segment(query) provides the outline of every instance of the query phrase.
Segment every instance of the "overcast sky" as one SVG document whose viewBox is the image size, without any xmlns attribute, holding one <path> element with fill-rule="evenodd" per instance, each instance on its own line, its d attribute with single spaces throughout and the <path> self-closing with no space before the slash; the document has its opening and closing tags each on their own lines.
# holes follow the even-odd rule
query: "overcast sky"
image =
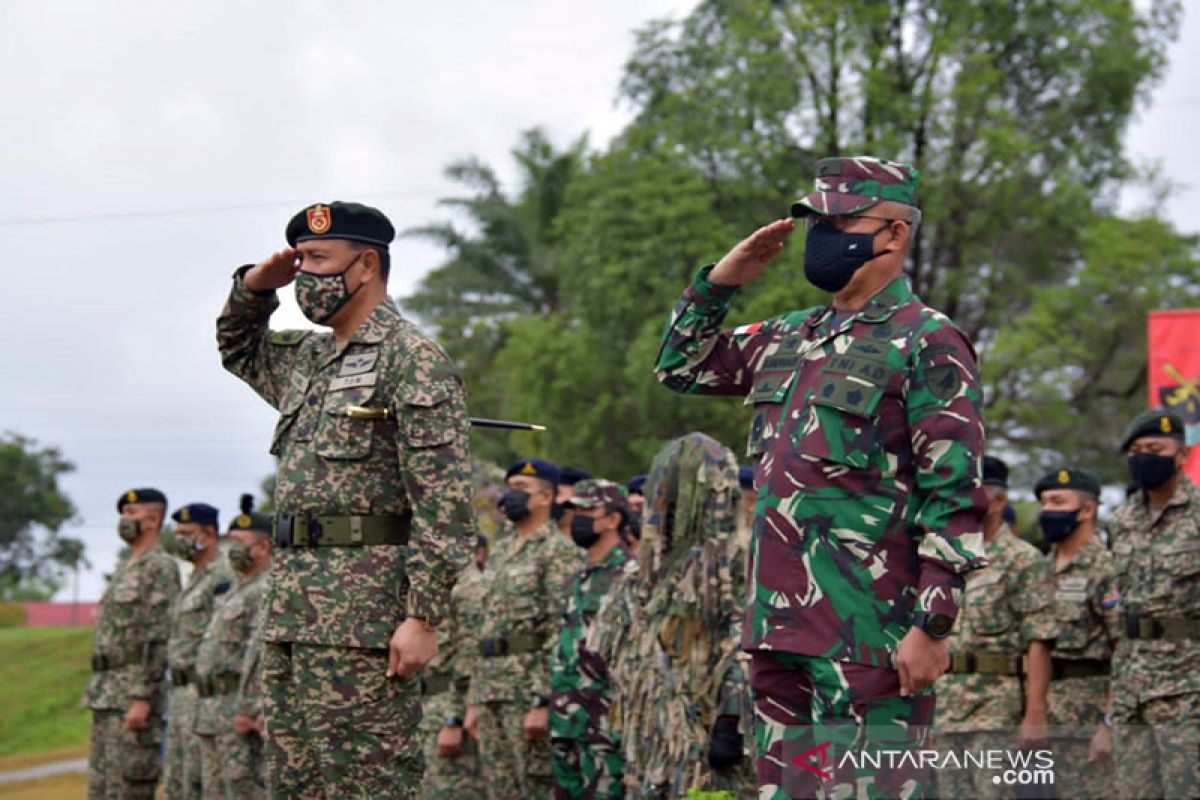
<svg viewBox="0 0 1200 800">
<path fill-rule="evenodd" d="M 0 239 L 6 319 L 0 330 L 0 427 L 58 446 L 78 468 L 63 484 L 79 510 L 79 520 L 64 532 L 85 539 L 93 566 L 79 582 L 82 599 L 97 599 L 119 546 L 114 505 L 118 493 L 133 486 L 158 485 L 177 504 L 201 499 L 221 507 L 225 525 L 242 491 L 254 491 L 273 465 L 267 451 L 275 415 L 254 393 L 220 368 L 213 325 L 233 269 L 280 247 L 286 219 L 313 200 L 359 199 L 381 207 L 400 228 L 444 217 L 435 202 L 456 190 L 440 173 L 452 159 L 477 154 L 508 175 L 508 152 L 523 129 L 542 123 L 560 145 L 586 131 L 600 146 L 627 121 L 627 110 L 613 105 L 621 68 L 632 47 L 632 30 L 654 17 L 686 15 L 689 0 L 608 0 L 602 4 L 533 0 L 513 3 L 317 2 L 172 2 L 5 0 L 0 3 L 0 102 L 6 122 L 0 156 Z M 1200 24 L 1191 12 L 1171 53 L 1171 73 L 1129 136 L 1133 155 L 1159 164 L 1182 189 L 1167 213 L 1184 230 L 1200 231 L 1200 177 L 1189 135 L 1200 119 L 1200 92 L 1188 80 L 1200 72 Z M 401 240 L 393 246 L 392 294 L 405 295 L 443 253 L 420 242 Z M 307 326 L 286 291 L 274 327 Z M 1148 202 L 1131 193 L 1130 208 Z"/>
</svg>

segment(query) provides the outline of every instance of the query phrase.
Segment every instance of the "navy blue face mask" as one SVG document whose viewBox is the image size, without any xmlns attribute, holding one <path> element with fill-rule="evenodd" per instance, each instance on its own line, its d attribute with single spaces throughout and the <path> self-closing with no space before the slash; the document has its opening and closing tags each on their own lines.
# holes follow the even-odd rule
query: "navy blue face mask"
<svg viewBox="0 0 1200 800">
<path fill-rule="evenodd" d="M 1154 489 L 1165 484 L 1174 476 L 1177 471 L 1175 456 L 1167 456 L 1150 453 L 1136 453 L 1128 457 L 1127 461 L 1131 479 L 1137 487 L 1145 489 Z"/>
<path fill-rule="evenodd" d="M 1080 509 L 1074 509 L 1069 511 L 1042 511 L 1039 516 L 1039 524 L 1046 542 L 1055 543 L 1064 540 L 1079 526 L 1078 516 Z"/>
<path fill-rule="evenodd" d="M 890 219 L 872 233 L 853 233 L 840 231 L 832 226 L 818 222 L 807 233 L 804 263 L 805 276 L 816 287 L 831 293 L 839 292 L 847 286 L 856 271 L 878 255 L 873 250 L 874 238 L 891 224 Z"/>
</svg>

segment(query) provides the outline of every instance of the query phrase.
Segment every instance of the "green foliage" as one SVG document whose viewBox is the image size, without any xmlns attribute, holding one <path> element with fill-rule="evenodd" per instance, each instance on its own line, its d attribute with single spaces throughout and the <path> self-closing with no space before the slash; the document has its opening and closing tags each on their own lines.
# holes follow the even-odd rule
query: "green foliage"
<svg viewBox="0 0 1200 800">
<path fill-rule="evenodd" d="M 90 672 L 91 628 L 15 628 L 0 630 L 0 756 L 22 753 L 33 753 L 65 747 L 86 746 L 90 719 L 89 713 L 80 703 Z"/>
<path fill-rule="evenodd" d="M 13 602 L 4 602 L 0 604 L 0 629 L 7 628 L 23 627 L 26 620 L 26 614 L 24 609 L 19 603 Z"/>
<path fill-rule="evenodd" d="M 55 447 L 40 447 L 31 439 L 9 432 L 0 437 L 0 599 L 38 599 L 54 594 L 65 572 L 86 563 L 83 543 L 79 540 L 58 535 L 60 528 L 75 515 L 74 506 L 58 486 L 59 477 L 75 469 Z"/>
</svg>

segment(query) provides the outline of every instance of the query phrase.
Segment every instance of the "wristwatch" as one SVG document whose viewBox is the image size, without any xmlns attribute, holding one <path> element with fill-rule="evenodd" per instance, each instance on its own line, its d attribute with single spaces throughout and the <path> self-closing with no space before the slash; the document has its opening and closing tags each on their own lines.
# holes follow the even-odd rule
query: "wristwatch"
<svg viewBox="0 0 1200 800">
<path fill-rule="evenodd" d="M 931 637 L 938 640 L 948 637 L 953 627 L 954 619 L 946 615 L 920 611 L 914 614 L 913 625 L 922 630 Z"/>
<path fill-rule="evenodd" d="M 444 727 L 452 727 L 450 728 L 462 727 L 463 721 L 461 718 L 453 716 L 445 716 L 442 721 Z"/>
<path fill-rule="evenodd" d="M 1104 725 L 1111 729 L 1113 726 L 1113 715 L 1111 711 L 1106 712 L 1103 719 Z"/>
</svg>

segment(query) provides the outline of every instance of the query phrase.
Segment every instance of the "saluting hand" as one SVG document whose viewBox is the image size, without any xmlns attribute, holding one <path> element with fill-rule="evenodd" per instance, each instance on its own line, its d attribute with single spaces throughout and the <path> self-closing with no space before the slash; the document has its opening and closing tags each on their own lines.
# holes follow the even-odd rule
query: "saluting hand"
<svg viewBox="0 0 1200 800">
<path fill-rule="evenodd" d="M 297 258 L 297 252 L 292 248 L 288 247 L 276 252 L 245 272 L 243 276 L 243 285 L 252 291 L 266 291 L 278 289 L 292 282 L 300 268 Z"/>
<path fill-rule="evenodd" d="M 421 619 L 410 617 L 404 620 L 394 633 L 390 641 L 387 677 L 398 676 L 405 679 L 416 674 L 431 660 L 437 655 L 438 647 L 435 629 L 429 626 Z"/>
<path fill-rule="evenodd" d="M 709 279 L 715 283 L 730 286 L 739 286 L 753 280 L 761 274 L 767 263 L 783 249 L 785 241 L 795 229 L 796 223 L 791 219 L 781 219 L 760 228 L 729 251 L 709 273 Z"/>
</svg>

